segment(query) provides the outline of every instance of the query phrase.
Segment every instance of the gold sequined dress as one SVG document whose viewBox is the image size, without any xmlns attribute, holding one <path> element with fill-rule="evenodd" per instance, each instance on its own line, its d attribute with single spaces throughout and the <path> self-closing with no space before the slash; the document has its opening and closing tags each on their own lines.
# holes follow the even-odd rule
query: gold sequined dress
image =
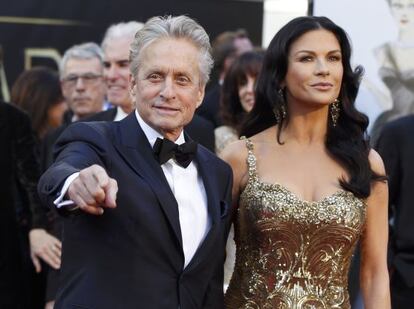
<svg viewBox="0 0 414 309">
<path fill-rule="evenodd" d="M 347 289 L 348 281 L 348 272 L 353 252 L 365 222 L 365 203 L 350 192 L 341 190 L 316 202 L 303 201 L 283 185 L 264 183 L 259 179 L 256 169 L 256 159 L 253 153 L 253 144 L 246 139 L 248 154 L 247 160 L 249 172 L 248 182 L 241 195 L 235 224 L 236 260 L 235 269 L 225 296 L 226 309 L 313 309 L 332 308 L 350 309 L 349 297 Z"/>
</svg>

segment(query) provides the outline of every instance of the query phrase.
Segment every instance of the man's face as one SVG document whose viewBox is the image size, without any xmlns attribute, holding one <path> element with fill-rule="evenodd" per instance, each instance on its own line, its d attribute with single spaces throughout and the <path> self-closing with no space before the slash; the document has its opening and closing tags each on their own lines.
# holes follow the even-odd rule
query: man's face
<svg viewBox="0 0 414 309">
<path fill-rule="evenodd" d="M 238 56 L 246 52 L 252 51 L 253 50 L 253 46 L 252 43 L 249 38 L 245 37 L 239 37 L 234 40 L 234 45 L 236 49 L 236 52 L 237 56 Z"/>
<path fill-rule="evenodd" d="M 107 86 L 107 94 L 109 102 L 117 106 L 121 106 L 126 112 L 130 112 L 133 108 L 133 103 L 129 91 L 129 48 L 133 38 L 115 38 L 107 41 L 104 51 L 104 75 Z"/>
<path fill-rule="evenodd" d="M 82 118 L 98 112 L 102 110 L 104 99 L 106 92 L 106 86 L 102 77 L 102 66 L 100 62 L 97 58 L 85 59 L 70 58 L 67 62 L 63 72 L 63 76 L 61 77 L 62 91 L 67 103 L 77 118 Z"/>
<path fill-rule="evenodd" d="M 141 52 L 140 59 L 140 65 L 137 75 L 131 79 L 132 92 L 135 97 L 135 101 L 138 112 L 145 122 L 164 136 L 169 139 L 175 141 L 181 132 L 184 126 L 190 122 L 196 109 L 201 103 L 204 96 L 204 84 L 202 85 L 200 79 L 199 56 L 199 51 L 195 45 L 185 39 L 163 38 L 152 43 Z"/>
</svg>

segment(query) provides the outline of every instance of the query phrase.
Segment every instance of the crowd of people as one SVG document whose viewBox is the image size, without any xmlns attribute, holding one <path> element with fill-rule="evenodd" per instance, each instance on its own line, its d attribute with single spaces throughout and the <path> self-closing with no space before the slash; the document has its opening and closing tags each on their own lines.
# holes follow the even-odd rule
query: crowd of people
<svg viewBox="0 0 414 309">
<path fill-rule="evenodd" d="M 411 308 L 414 289 L 413 234 L 411 230 L 411 196 L 414 173 L 414 117 L 409 115 L 386 124 L 373 148 L 367 134 L 368 118 L 354 107 L 363 69 L 351 67 L 351 44 L 345 31 L 326 17 L 298 17 L 289 22 L 277 32 L 266 50 L 254 47 L 245 30 L 225 31 L 211 42 L 202 26 L 187 16 L 152 17 L 144 24 L 133 21 L 109 26 L 100 45 L 90 41 L 65 50 L 58 72 L 40 66 L 23 72 L 13 85 L 10 103 L 0 102 L 0 126 L 3 139 L 0 166 L 3 173 L 0 197 L 3 211 L 0 235 L 4 247 L 0 256 L 0 308 L 20 309 L 85 308 L 210 308 L 214 309 L 267 308 L 352 308 L 348 284 L 359 281 L 365 309 Z M 348 278 L 354 252 L 357 246 L 361 248 L 360 278 Z"/>
</svg>

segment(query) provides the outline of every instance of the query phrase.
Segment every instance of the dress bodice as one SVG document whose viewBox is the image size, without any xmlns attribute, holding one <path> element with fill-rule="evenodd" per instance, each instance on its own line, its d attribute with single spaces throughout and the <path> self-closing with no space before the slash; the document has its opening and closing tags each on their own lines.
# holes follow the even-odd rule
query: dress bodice
<svg viewBox="0 0 414 309">
<path fill-rule="evenodd" d="M 340 189 L 333 194 L 315 202 L 304 201 L 288 189 L 280 184 L 271 184 L 261 181 L 256 172 L 256 159 L 253 153 L 253 144 L 246 139 L 248 150 L 247 162 L 249 171 L 247 184 L 240 197 L 235 225 L 236 259 L 235 269 L 225 299 L 227 309 L 293 309 L 350 308 L 347 286 L 348 282 L 348 272 L 353 252 L 365 222 L 365 203 L 350 192 Z"/>
</svg>

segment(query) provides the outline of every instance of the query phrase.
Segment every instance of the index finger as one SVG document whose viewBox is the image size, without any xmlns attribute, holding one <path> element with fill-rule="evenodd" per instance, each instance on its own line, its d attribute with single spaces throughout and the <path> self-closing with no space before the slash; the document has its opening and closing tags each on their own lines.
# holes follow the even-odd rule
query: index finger
<svg viewBox="0 0 414 309">
<path fill-rule="evenodd" d="M 101 188 L 106 188 L 109 184 L 109 177 L 105 169 L 98 165 L 96 165 L 92 171 L 93 172 L 93 176 L 96 180 Z"/>
</svg>

